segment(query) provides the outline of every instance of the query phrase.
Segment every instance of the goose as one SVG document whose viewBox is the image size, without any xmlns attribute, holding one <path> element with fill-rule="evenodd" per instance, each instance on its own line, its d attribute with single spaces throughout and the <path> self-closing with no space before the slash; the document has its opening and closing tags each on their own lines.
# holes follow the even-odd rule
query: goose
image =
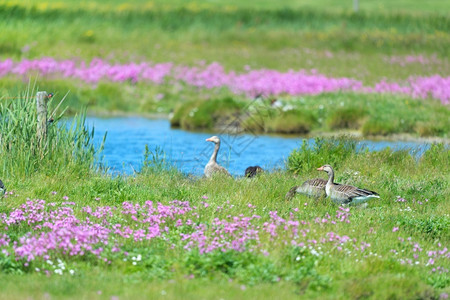
<svg viewBox="0 0 450 300">
<path fill-rule="evenodd" d="M 0 182 L 0 196 L 3 196 L 6 192 L 6 188 L 3 183 L 1 179 Z"/>
<path fill-rule="evenodd" d="M 354 186 L 334 183 L 334 172 L 333 168 L 329 165 L 325 165 L 317 169 L 319 171 L 325 171 L 328 175 L 328 180 L 326 184 L 325 189 L 326 195 L 332 199 L 335 203 L 347 205 L 348 204 L 358 204 L 363 203 L 373 198 L 379 198 L 379 194 L 373 191 L 360 188 Z"/>
<path fill-rule="evenodd" d="M 325 196 L 326 196 L 325 189 L 326 183 L 327 185 L 327 180 L 325 180 L 321 178 L 316 178 L 308 180 L 307 180 L 300 186 L 295 186 L 290 189 L 287 193 L 285 197 L 286 200 L 290 200 L 294 197 L 296 193 L 303 194 L 311 197 L 318 198 Z"/>
<path fill-rule="evenodd" d="M 245 171 L 245 175 L 243 176 L 250 178 L 255 176 L 259 173 L 265 171 L 259 166 L 249 166 L 251 167 L 247 167 Z"/>
<path fill-rule="evenodd" d="M 220 138 L 216 136 L 213 136 L 207 139 L 206 140 L 206 141 L 213 142 L 215 145 L 214 151 L 209 161 L 205 167 L 204 171 L 204 175 L 208 178 L 212 177 L 214 173 L 221 173 L 226 175 L 231 176 L 228 171 L 217 163 L 217 155 L 220 148 Z"/>
</svg>

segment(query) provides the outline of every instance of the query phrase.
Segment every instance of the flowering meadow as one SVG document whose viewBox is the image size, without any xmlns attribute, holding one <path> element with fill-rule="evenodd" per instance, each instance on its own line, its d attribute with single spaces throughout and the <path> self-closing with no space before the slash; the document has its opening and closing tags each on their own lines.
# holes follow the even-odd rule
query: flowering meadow
<svg viewBox="0 0 450 300">
<path fill-rule="evenodd" d="M 450 270 L 448 196 L 448 151 L 441 145 L 434 145 L 418 160 L 406 152 L 387 150 L 379 152 L 357 153 L 339 146 L 333 151 L 349 151 L 335 157 L 333 163 L 338 169 L 336 181 L 372 188 L 381 194 L 381 198 L 368 203 L 367 207 L 340 207 L 325 199 L 316 200 L 299 195 L 290 201 L 285 201 L 284 196 L 291 186 L 318 175 L 313 168 L 304 169 L 299 161 L 297 178 L 287 171 L 268 172 L 253 179 L 216 177 L 210 180 L 184 175 L 175 170 L 153 169 L 150 165 L 134 176 L 112 177 L 67 165 L 62 173 L 41 166 L 41 172 L 30 174 L 25 182 L 19 177 L 3 178 L 9 190 L 0 202 L 0 275 L 6 282 L 6 290 L 19 297 L 29 294 L 10 291 L 7 278 L 27 278 L 36 297 L 81 295 L 77 289 L 61 291 L 57 287 L 67 280 L 72 285 L 82 285 L 87 280 L 93 283 L 80 293 L 86 297 L 104 299 L 127 299 L 139 291 L 150 297 L 169 296 L 175 298 L 182 293 L 188 298 L 201 294 L 208 295 L 207 286 L 224 285 L 226 291 L 216 290 L 223 297 L 238 298 L 243 295 L 266 298 L 282 287 L 284 296 L 344 298 L 350 293 L 356 298 L 364 295 L 376 298 L 410 298 L 430 295 L 438 299 L 448 294 Z M 308 153 L 317 164 L 329 157 L 321 148 Z M 146 290 L 138 286 L 142 281 L 152 285 L 152 289 Z M 378 285 L 388 279 L 389 283 L 381 290 Z"/>
<path fill-rule="evenodd" d="M 450 43 L 449 5 L 444 1 L 360 1 L 360 11 L 354 12 L 351 1 L 240 1 L 122 0 L 102 1 L 31 1 L 0 0 L 0 178 L 8 191 L 0 197 L 0 299 L 440 299 L 449 299 L 450 290 L 450 153 L 448 148 L 450 88 L 448 51 Z M 166 162 L 164 153 L 145 150 L 142 167 L 132 175 L 112 174 L 103 169 L 102 146 L 93 146 L 94 129 L 85 125 L 86 106 L 89 113 L 110 114 L 125 113 L 173 115 L 172 125 L 190 129 L 218 129 L 214 125 L 238 119 L 253 132 L 300 133 L 315 136 L 331 132 L 354 132 L 366 136 L 411 135 L 444 141 L 422 149 L 359 151 L 346 139 L 316 139 L 315 148 L 302 144 L 288 156 L 285 168 L 265 171 L 254 178 L 215 177 L 207 179 L 183 173 Z M 339 207 L 327 199 L 312 199 L 300 194 L 286 201 L 286 191 L 308 179 L 326 176 L 315 169 L 329 162 L 336 170 L 335 181 L 376 191 L 381 196 L 363 206 Z M 49 104 L 51 116 L 45 144 L 36 137 L 35 89 L 55 93 Z M 65 113 L 80 113 L 71 126 L 60 126 Z M 267 118 L 252 119 L 264 107 Z"/>
<path fill-rule="evenodd" d="M 43 78 L 50 79 L 62 78 L 79 80 L 83 82 L 95 85 L 102 81 L 138 83 L 142 82 L 155 85 L 185 85 L 201 89 L 215 89 L 226 88 L 236 94 L 243 94 L 249 97 L 253 97 L 259 94 L 268 95 L 288 95 L 295 96 L 346 91 L 368 93 L 381 93 L 400 94 L 422 99 L 432 98 L 440 100 L 442 104 L 450 104 L 450 77 L 437 75 L 431 76 L 412 76 L 402 82 L 392 82 L 388 80 L 382 80 L 372 86 L 365 86 L 362 81 L 351 78 L 335 78 L 320 74 L 314 70 L 308 71 L 304 70 L 283 72 L 265 69 L 253 70 L 247 66 L 245 72 L 225 71 L 223 66 L 218 63 L 193 67 L 181 66 L 170 63 L 160 63 L 156 64 L 148 62 L 121 64 L 113 64 L 101 59 L 95 59 L 88 63 L 66 60 L 60 61 L 47 57 L 42 59 L 26 60 L 15 62 L 10 59 L 0 61 L 0 77 L 14 75 L 26 78 L 32 74 L 36 74 Z M 412 61 L 408 57 L 405 61 Z M 398 61 L 397 57 L 392 60 Z"/>
<path fill-rule="evenodd" d="M 117 263 L 118 258 L 135 266 L 142 263 L 142 254 L 128 253 L 130 248 L 157 245 L 169 252 L 194 252 L 199 254 L 236 252 L 236 253 L 248 252 L 269 257 L 273 251 L 282 247 L 297 249 L 299 255 L 295 257 L 295 261 L 300 263 L 306 257 L 335 256 L 350 257 L 358 262 L 373 256 L 383 258 L 373 250 L 375 231 L 373 227 L 368 231 L 366 240 L 347 234 L 347 224 L 355 221 L 352 215 L 358 212 L 350 212 L 350 208 L 336 207 L 329 207 L 329 212 L 315 217 L 305 212 L 309 210 L 307 201 L 300 209 L 296 207 L 283 217 L 278 215 L 278 211 L 263 211 L 262 216 L 258 214 L 259 209 L 249 202 L 248 209 L 234 210 L 235 205 L 228 201 L 221 205 L 211 205 L 207 202 L 208 196 L 204 195 L 196 206 L 188 201 L 174 200 L 165 205 L 159 202 L 146 201 L 142 204 L 126 201 L 117 206 L 102 205 L 86 206 L 70 201 L 68 196 L 63 197 L 62 201 L 28 200 L 23 204 L 7 213 L 1 213 L 2 235 L 0 241 L 2 256 L 14 258 L 22 263 L 24 271 L 61 275 L 66 272 L 72 275 L 75 271 L 62 266 L 58 269 L 51 267 L 54 261 L 64 265 L 62 258 L 72 264 L 86 256 L 105 264 Z M 399 232 L 399 227 L 393 227 L 391 236 L 393 240 L 391 254 L 383 253 L 403 265 L 420 265 L 430 273 L 448 274 L 450 252 L 447 246 L 439 242 L 426 249 L 420 243 L 405 233 Z M 412 211 L 407 200 L 398 196 L 396 210 Z M 5 201 L 14 200 L 14 192 L 9 192 Z M 426 205 L 427 199 L 417 205 Z M 51 198 L 56 198 L 56 191 Z M 277 281 L 282 278 L 271 278 Z"/>
<path fill-rule="evenodd" d="M 26 196 L 34 191 L 11 190 L 3 198 L 1 208 L 0 265 L 3 273 L 54 279 L 69 277 L 76 281 L 88 275 L 93 267 L 107 272 L 123 272 L 125 277 L 137 276 L 143 280 L 180 280 L 188 284 L 212 276 L 243 292 L 271 282 L 274 287 L 285 283 L 291 296 L 300 288 L 309 296 L 318 292 L 341 297 L 358 286 L 346 283 L 337 270 L 345 270 L 346 278 L 358 278 L 361 273 L 370 272 L 382 278 L 390 275 L 391 271 L 408 274 L 407 279 L 416 282 L 417 287 L 411 290 L 400 288 L 395 294 L 399 297 L 419 296 L 426 292 L 439 296 L 448 292 L 450 261 L 448 226 L 450 218 L 442 209 L 449 206 L 438 196 L 428 198 L 415 194 L 419 198 L 394 196 L 389 192 L 378 202 L 369 204 L 369 208 L 339 207 L 324 199 L 318 202 L 302 196 L 297 197 L 291 202 L 284 202 L 284 192 L 294 181 L 286 174 L 267 174 L 253 181 L 219 178 L 194 182 L 168 173 L 159 173 L 127 180 L 127 189 L 117 194 L 104 187 L 117 185 L 120 181 L 104 178 L 84 181 L 81 191 L 76 191 L 57 182 L 44 184 L 41 191 L 57 186 L 58 191 L 50 191 L 40 199 L 31 199 Z M 385 296 L 369 282 L 361 283 L 372 295 Z M 114 297 L 113 290 L 101 289 L 103 297 Z M 181 200 L 170 200 L 174 194 L 184 195 Z M 393 276 L 393 282 L 402 285 L 403 279 Z M 156 294 L 164 293 L 168 288 L 161 288 Z M 433 213 L 440 207 L 441 214 Z M 96 193 L 93 187 L 103 192 Z"/>
</svg>

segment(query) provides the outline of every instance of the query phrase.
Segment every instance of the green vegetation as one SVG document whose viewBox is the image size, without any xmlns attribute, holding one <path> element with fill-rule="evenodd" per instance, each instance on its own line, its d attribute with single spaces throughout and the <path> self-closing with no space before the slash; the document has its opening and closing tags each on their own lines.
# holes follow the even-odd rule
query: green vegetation
<svg viewBox="0 0 450 300">
<path fill-rule="evenodd" d="M 24 93 L 20 95 L 18 100 L 10 100 L 0 104 L 0 151 L 2 155 L 0 166 L 3 177 L 11 177 L 23 178 L 38 172 L 43 172 L 49 175 L 77 171 L 78 175 L 94 167 L 94 162 L 101 147 L 96 150 L 92 144 L 94 130 L 90 131 L 84 126 L 85 115 L 76 116 L 68 128 L 61 120 L 62 115 L 55 115 L 55 110 L 48 112 L 54 121 L 48 125 L 47 139 L 44 143 L 40 142 L 36 133 L 37 127 L 36 107 L 34 98 L 35 90 L 31 88 Z M 52 108 L 61 104 L 48 103 Z"/>
<path fill-rule="evenodd" d="M 297 98 L 280 98 L 281 107 L 272 107 L 269 100 L 260 101 L 246 100 L 233 101 L 229 99 L 223 103 L 234 103 L 231 111 L 220 106 L 221 100 L 212 100 L 188 102 L 179 106 L 175 111 L 171 122 L 172 126 L 187 129 L 222 128 L 223 123 L 214 118 L 214 107 L 218 116 L 222 114 L 230 124 L 237 126 L 242 130 L 253 132 L 315 134 L 335 130 L 343 132 L 350 130 L 353 134 L 355 129 L 365 136 L 385 136 L 393 134 L 408 134 L 421 137 L 436 136 L 447 138 L 450 131 L 450 125 L 448 121 L 449 109 L 434 101 L 413 100 L 389 95 L 378 95 L 374 94 L 360 95 L 348 93 L 340 94 L 327 94 Z M 187 120 L 183 122 L 179 120 Z"/>
<path fill-rule="evenodd" d="M 51 260 L 61 259 L 67 270 L 74 270 L 74 275 L 55 273 L 57 265 L 42 259 L 36 259 L 28 264 L 0 253 L 0 272 L 3 285 L 1 298 L 16 299 L 31 296 L 37 298 L 53 297 L 68 298 L 154 297 L 158 296 L 196 298 L 201 297 L 248 298 L 269 299 L 276 295 L 285 297 L 349 299 L 367 298 L 436 298 L 449 291 L 450 285 L 447 274 L 432 269 L 439 267 L 448 270 L 450 266 L 447 258 L 436 259 L 435 265 L 427 265 L 429 252 L 450 242 L 449 225 L 450 151 L 444 144 L 434 144 L 418 160 L 406 150 L 371 152 L 357 148 L 355 143 L 346 139 L 330 140 L 317 139 L 314 147 L 302 146 L 291 154 L 287 162 L 287 171 L 265 172 L 253 180 L 216 177 L 211 180 L 184 176 L 169 165 L 160 149 L 146 151 L 143 170 L 134 176 L 111 176 L 92 169 L 92 162 L 97 154 L 92 149 L 82 120 L 70 130 L 57 126 L 50 130 L 48 151 L 39 163 L 36 158 L 24 160 L 23 154 L 34 141 L 32 112 L 25 111 L 29 99 L 0 106 L 2 118 L 15 119 L 15 140 L 7 136 L 10 151 L 0 151 L 0 176 L 12 193 L 1 201 L 0 212 L 8 214 L 31 199 L 44 199 L 58 204 L 69 199 L 75 216 L 86 219 L 87 208 L 121 207 L 124 201 L 142 205 L 148 200 L 166 205 L 176 198 L 198 208 L 196 223 L 211 226 L 215 219 L 232 221 L 229 216 L 261 216 L 252 222 L 264 229 L 264 222 L 275 222 L 268 212 L 277 211 L 277 216 L 287 220 L 294 215 L 305 223 L 304 228 L 309 230 L 308 237 L 317 239 L 319 247 L 297 247 L 282 241 L 289 238 L 284 229 L 275 236 L 262 235 L 261 245 L 271 245 L 268 253 L 244 251 L 213 251 L 202 255 L 196 250 L 187 251 L 179 240 L 174 249 L 165 239 L 139 240 L 121 238 L 121 248 L 129 254 L 106 252 L 110 265 L 99 260 L 95 255 L 72 256 L 54 251 Z M 291 202 L 284 201 L 284 195 L 290 188 L 306 179 L 321 176 L 315 169 L 326 162 L 336 167 L 336 181 L 373 189 L 380 193 L 381 199 L 370 202 L 367 209 L 356 207 L 344 212 L 327 199 L 314 200 L 298 194 Z M 320 241 L 320 237 L 329 236 L 330 231 L 341 236 L 348 236 L 358 241 L 344 251 Z M 11 239 L 17 238 L 33 229 L 32 224 L 9 225 L 7 232 Z M 166 237 L 176 242 L 184 227 L 176 228 L 173 221 L 166 225 L 174 232 Z M 133 224 L 131 219 L 113 215 L 111 220 Z M 406 263 L 417 254 L 419 263 Z M 337 223 L 333 225 L 320 220 L 334 220 L 335 213 Z M 50 142 L 56 138 L 63 141 L 59 146 Z M 178 216 L 184 222 L 191 220 L 189 216 Z M 40 270 L 49 270 L 49 278 Z M 0 125 L 12 132 L 5 122 Z M 18 290 L 17 281 L 24 282 Z M 358 248 L 369 247 L 364 251 Z"/>
<path fill-rule="evenodd" d="M 196 65 L 200 62 L 211 63 L 217 61 L 227 70 L 242 71 L 248 66 L 253 69 L 268 68 L 281 71 L 304 69 L 314 69 L 326 76 L 355 78 L 370 86 L 384 78 L 400 81 L 412 76 L 448 75 L 449 66 L 448 53 L 450 42 L 450 18 L 444 12 L 450 8 L 445 1 L 401 1 L 360 1 L 361 11 L 355 14 L 351 10 L 351 1 L 339 3 L 329 0 L 313 1 L 259 1 L 255 3 L 196 1 L 135 1 L 124 3 L 120 1 L 79 3 L 75 1 L 45 2 L 32 0 L 25 3 L 18 1 L 0 1 L 0 59 L 11 58 L 15 60 L 31 59 L 49 56 L 59 59 L 78 57 L 80 61 L 88 62 L 97 57 L 108 59 L 113 63 L 135 61 L 170 62 L 180 65 Z M 71 113 L 80 112 L 87 106 L 89 113 L 106 114 L 124 113 L 167 114 L 183 103 L 209 99 L 224 99 L 232 96 L 237 101 L 246 100 L 225 90 L 200 90 L 190 87 L 167 84 L 155 85 L 144 83 L 114 83 L 103 81 L 94 86 L 74 80 L 47 77 L 37 79 L 39 87 L 51 91 L 70 91 L 66 101 Z M 448 132 L 448 110 L 438 113 L 437 120 L 430 121 L 428 113 L 408 113 L 385 106 L 376 105 L 378 115 L 374 117 L 372 109 L 373 103 L 368 104 L 363 101 L 356 105 L 337 109 L 324 117 L 317 112 L 307 113 L 306 121 L 296 120 L 291 112 L 286 119 L 266 122 L 265 132 L 305 132 L 319 130 L 357 129 L 365 135 L 387 135 L 404 132 L 427 136 L 446 136 Z M 5 97 L 16 95 L 23 89 L 15 76 L 8 75 L 0 78 L 0 94 Z M 401 65 L 390 60 L 404 55 L 418 55 L 422 60 Z M 382 103 L 390 105 L 399 98 L 393 96 L 390 102 L 383 96 L 358 96 L 348 95 L 348 99 L 382 99 Z M 210 121 L 200 122 L 201 126 L 186 123 L 185 128 L 211 128 Z M 429 105 L 403 98 L 420 109 Z M 301 124 L 286 122 L 287 119 L 293 119 Z M 305 97 L 307 102 L 317 97 Z M 414 122 L 413 115 L 420 118 Z M 380 111 L 390 116 L 379 115 Z M 345 97 L 338 95 L 326 97 Z"/>
<path fill-rule="evenodd" d="M 359 132 L 366 137 L 406 133 L 415 136 L 450 137 L 449 108 L 431 99 L 419 100 L 392 95 L 339 93 L 299 97 L 279 96 L 280 106 L 272 106 L 269 100 L 255 101 L 222 88 L 208 90 L 166 82 L 159 84 L 102 81 L 95 85 L 76 80 L 48 76 L 36 79 L 38 89 L 60 93 L 70 91 L 60 108 L 53 102 L 49 104 L 55 121 L 49 125 L 48 139 L 43 146 L 37 141 L 35 109 L 31 99 L 37 88 L 22 93 L 33 74 L 4 76 L 0 71 L 0 176 L 9 192 L 0 202 L 0 271 L 1 299 L 113 299 L 156 298 L 179 299 L 293 299 L 444 299 L 450 293 L 449 256 L 437 254 L 450 244 L 450 150 L 447 144 L 434 144 L 420 158 L 410 154 L 409 150 L 369 152 L 347 138 L 319 139 L 310 147 L 305 143 L 291 153 L 286 162 L 286 170 L 267 171 L 252 179 L 216 177 L 210 180 L 184 175 L 173 167 L 160 149 L 145 149 L 142 170 L 131 176 L 111 176 L 101 167 L 101 150 L 92 146 L 93 129 L 86 128 L 84 121 L 85 112 L 101 114 L 126 113 L 173 113 L 172 125 L 187 129 L 215 129 L 230 125 L 255 132 L 316 134 L 330 131 Z M 369 87 L 383 79 L 400 82 L 412 76 L 449 75 L 450 3 L 439 0 L 360 1 L 360 13 L 352 12 L 351 1 L 319 0 L 248 1 L 234 0 L 224 1 L 144 0 L 81 1 L 0 0 L 0 61 L 11 58 L 16 61 L 48 56 L 61 60 L 75 57 L 86 64 L 97 57 L 116 63 L 150 61 L 192 66 L 219 62 L 227 71 L 267 68 L 282 71 L 305 69 L 335 77 L 357 78 Z M 152 239 L 115 236 L 106 243 L 94 245 L 95 250 L 102 248 L 101 257 L 89 252 L 74 256 L 57 249 L 49 249 L 49 259 L 39 256 L 28 262 L 13 250 L 15 243 L 26 243 L 39 234 L 44 237 L 52 230 L 46 225 L 35 227 L 53 219 L 40 220 L 29 217 L 43 212 L 51 214 L 57 208 L 71 216 L 57 220 L 62 229 L 69 222 L 106 226 L 116 224 L 133 229 L 142 225 L 145 211 L 141 209 L 129 214 L 123 213 L 124 203 L 170 207 L 175 199 L 189 205 L 190 211 L 158 224 L 162 234 Z M 289 203 L 283 198 L 289 189 L 307 179 L 326 176 L 315 169 L 326 163 L 333 164 L 337 181 L 377 191 L 382 196 L 363 207 L 339 208 L 327 199 L 314 200 L 298 194 Z M 233 236 L 238 243 L 241 225 L 251 224 L 260 235 L 258 240 L 248 240 L 242 249 L 202 253 L 195 246 L 187 251 L 188 239 L 182 236 L 203 232 L 207 241 L 216 230 L 229 229 L 218 242 Z M 45 199 L 46 207 L 21 214 L 22 205 L 33 203 Z M 78 115 L 72 125 L 64 123 L 63 112 Z M 405 64 L 403 58 L 412 54 L 417 60 Z M 3 221 L 8 216 L 17 221 L 7 224 Z M 293 226 L 299 226 L 294 238 L 291 234 Z M 58 264 L 63 264 L 65 269 L 58 274 Z M 22 215 L 32 222 L 21 222 Z"/>
<path fill-rule="evenodd" d="M 340 106 L 330 113 L 328 120 L 327 118 L 328 127 L 331 129 L 359 129 L 364 122 L 367 115 L 368 114 L 365 108 L 360 103 L 361 107 L 342 107 Z"/>
<path fill-rule="evenodd" d="M 280 70 L 306 68 L 314 68 L 323 73 L 332 76 L 358 76 L 370 83 L 384 77 L 395 79 L 407 77 L 412 74 L 446 74 L 450 26 L 449 16 L 423 13 L 417 14 L 363 11 L 357 14 L 335 10 L 326 12 L 314 9 L 286 10 L 281 2 L 278 6 L 265 9 L 264 4 L 251 6 L 263 8 L 256 14 L 250 8 L 240 7 L 230 11 L 215 9 L 189 9 L 189 5 L 183 6 L 175 5 L 165 9 L 146 8 L 135 4 L 131 8 L 99 4 L 89 5 L 29 5 L 0 3 L 0 24 L 2 31 L 0 38 L 0 57 L 31 58 L 50 56 L 63 59 L 75 56 L 87 61 L 95 57 L 109 57 L 114 61 L 145 60 L 160 62 L 172 62 L 180 64 L 193 64 L 199 61 L 213 62 L 218 61 L 230 69 L 241 70 L 246 65 L 256 68 L 264 67 Z M 436 54 L 444 60 L 444 64 L 433 64 L 425 68 L 419 64 L 406 65 L 401 68 L 383 60 L 385 55 Z M 423 3 L 421 9 L 425 10 L 432 5 Z M 423 2 L 414 1 L 416 8 Z M 333 59 L 328 56 L 329 50 L 333 52 Z M 407 8 L 415 6 L 409 3 Z"/>
<path fill-rule="evenodd" d="M 187 102 L 179 106 L 175 111 L 170 124 L 175 127 L 181 127 L 185 129 L 211 129 L 215 127 L 231 126 L 233 122 L 244 107 L 244 102 L 238 102 L 231 98 L 223 98 L 225 99 L 220 99 L 204 101 L 195 101 Z"/>
</svg>

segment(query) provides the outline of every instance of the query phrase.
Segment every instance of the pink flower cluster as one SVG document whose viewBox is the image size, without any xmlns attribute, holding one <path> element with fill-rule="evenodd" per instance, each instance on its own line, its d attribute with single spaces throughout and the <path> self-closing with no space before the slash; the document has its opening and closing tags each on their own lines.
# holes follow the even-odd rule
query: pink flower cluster
<svg viewBox="0 0 450 300">
<path fill-rule="evenodd" d="M 273 95 L 313 95 L 322 93 L 344 91 L 378 93 L 404 94 L 416 98 L 433 98 L 438 99 L 444 104 L 450 103 L 450 77 L 444 77 L 437 75 L 426 77 L 412 76 L 402 82 L 390 82 L 382 80 L 373 86 L 364 86 L 362 81 L 350 78 L 333 78 L 318 73 L 314 70 L 308 71 L 303 70 L 282 72 L 268 69 L 252 70 L 246 67 L 244 72 L 240 73 L 234 71 L 226 72 L 221 64 L 215 63 L 195 67 L 179 66 L 169 63 L 162 63 L 156 64 L 147 62 L 120 64 L 113 64 L 98 58 L 94 59 L 88 64 L 74 60 L 66 60 L 58 61 L 52 58 L 46 57 L 39 59 L 13 62 L 10 58 L 0 62 L 0 77 L 11 75 L 27 76 L 36 73 L 47 78 L 60 78 L 77 79 L 90 84 L 96 84 L 103 80 L 115 82 L 145 82 L 159 85 L 166 84 L 177 84 L 181 83 L 192 87 L 208 89 L 219 88 L 226 88 L 234 93 L 254 96 L 258 94 Z"/>
<path fill-rule="evenodd" d="M 207 196 L 202 196 L 197 205 L 191 202 L 175 200 L 166 204 L 147 201 L 142 204 L 125 201 L 118 206 L 81 206 L 76 202 L 47 202 L 43 200 L 30 200 L 7 213 L 0 214 L 0 256 L 11 256 L 17 260 L 22 260 L 27 267 L 34 260 L 37 264 L 62 257 L 76 259 L 88 256 L 111 264 L 118 255 L 126 261 L 129 254 L 126 250 L 131 248 L 147 247 L 157 241 L 158 247 L 166 245 L 167 251 L 197 251 L 202 254 L 218 251 L 224 252 L 233 251 L 242 252 L 246 251 L 266 255 L 273 249 L 284 247 L 303 247 L 310 255 L 319 256 L 338 255 L 356 258 L 356 263 L 373 255 L 382 258 L 381 254 L 373 253 L 371 243 L 349 236 L 341 231 L 351 232 L 348 227 L 352 220 L 350 208 L 339 207 L 334 214 L 326 213 L 322 216 L 304 218 L 304 213 L 297 208 L 282 216 L 276 210 L 258 215 L 255 211 L 257 207 L 253 205 L 246 205 L 241 211 L 228 201 L 219 207 L 205 202 Z M 393 248 L 389 254 L 401 264 L 426 266 L 432 273 L 448 273 L 448 263 L 450 253 L 445 245 L 437 243 L 428 250 L 410 237 L 405 239 L 397 235 L 397 240 L 392 239 Z M 142 258 L 140 254 L 131 259 L 135 266 Z M 402 231 L 398 227 L 394 227 L 391 234 L 399 235 Z M 372 227 L 369 233 L 376 238 Z"/>
<path fill-rule="evenodd" d="M 371 244 L 336 233 L 339 224 L 348 223 L 350 216 L 348 209 L 338 209 L 334 217 L 328 214 L 320 220 L 319 225 L 301 219 L 298 210 L 290 213 L 287 219 L 278 215 L 277 211 L 272 211 L 263 217 L 252 213 L 254 206 L 250 209 L 250 216 L 242 214 L 234 215 L 230 212 L 234 206 L 229 203 L 223 206 L 215 208 L 203 201 L 197 207 L 188 202 L 174 200 L 167 205 L 147 201 L 143 204 L 124 202 L 120 207 L 110 206 L 85 206 L 78 209 L 76 202 L 47 202 L 43 200 L 30 200 L 8 213 L 0 214 L 0 227 L 4 233 L 0 237 L 0 248 L 3 255 L 12 255 L 17 259 L 23 259 L 29 262 L 40 259 L 46 260 L 62 256 L 78 257 L 88 255 L 92 255 L 104 261 L 108 261 L 108 253 L 121 252 L 125 244 L 142 242 L 157 239 L 169 248 L 185 251 L 197 250 L 200 254 L 215 251 L 248 251 L 266 254 L 277 244 L 312 248 L 317 245 L 340 251 L 347 246 L 361 253 Z M 327 227 L 328 231 L 317 232 L 314 226 Z M 225 217 L 218 216 L 210 221 L 210 216 L 218 212 Z M 267 222 L 262 222 L 260 218 L 266 218 Z"/>
</svg>

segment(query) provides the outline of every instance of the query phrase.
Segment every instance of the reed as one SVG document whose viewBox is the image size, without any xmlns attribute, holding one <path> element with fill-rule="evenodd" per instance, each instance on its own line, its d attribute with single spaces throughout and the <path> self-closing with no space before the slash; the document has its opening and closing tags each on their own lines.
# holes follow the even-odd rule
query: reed
<svg viewBox="0 0 450 300">
<path fill-rule="evenodd" d="M 74 117 L 71 122 L 63 118 L 65 109 L 57 113 L 60 104 L 56 103 L 48 103 L 55 109 L 49 112 L 49 116 L 54 121 L 48 122 L 46 139 L 41 145 L 37 132 L 36 90 L 36 86 L 29 85 L 25 91 L 12 99 L 0 98 L 0 147 L 1 159 L 0 172 L 4 178 L 23 178 L 39 172 L 49 175 L 67 172 L 84 173 L 94 169 L 94 163 L 98 161 L 103 144 L 97 148 L 93 145 L 92 140 L 94 133 L 94 129 L 90 130 L 85 124 L 85 112 L 81 112 Z M 64 101 L 63 97 L 60 103 Z M 57 100 L 49 100 L 54 102 Z"/>
</svg>

